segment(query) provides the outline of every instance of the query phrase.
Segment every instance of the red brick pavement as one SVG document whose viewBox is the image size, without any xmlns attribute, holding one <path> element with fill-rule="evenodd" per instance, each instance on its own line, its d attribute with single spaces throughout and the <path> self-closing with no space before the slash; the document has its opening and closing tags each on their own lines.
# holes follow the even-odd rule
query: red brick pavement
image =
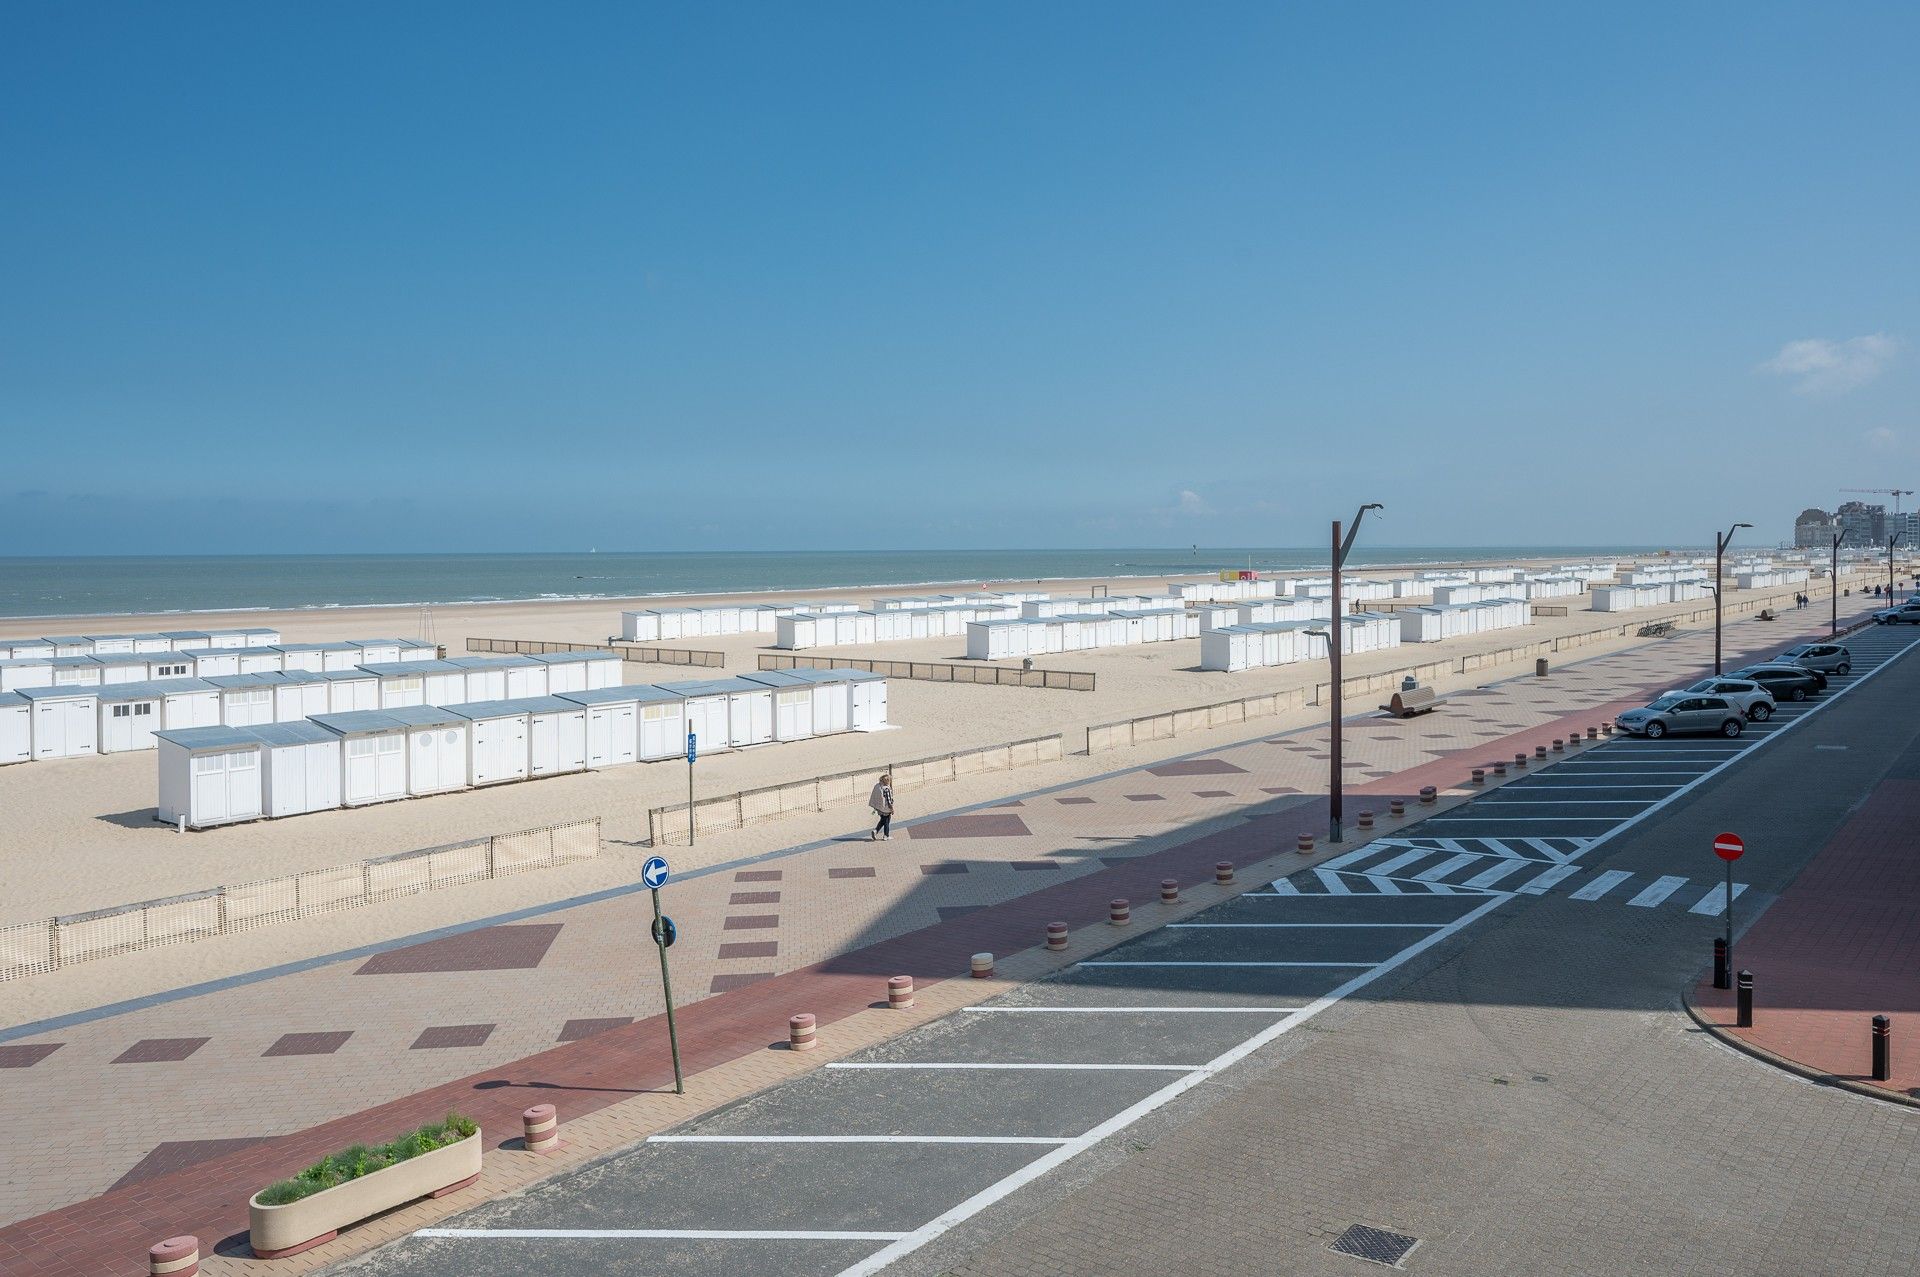
<svg viewBox="0 0 1920 1277">
<path fill-rule="evenodd" d="M 1692 991 L 1696 1010 L 1722 1032 L 1832 1078 L 1875 1085 L 1870 1078 L 1870 1017 L 1889 1014 L 1893 1032 L 1892 1075 L 1884 1089 L 1920 1099 L 1920 942 L 1920 856 L 1914 855 L 1912 831 L 1920 820 L 1920 779 L 1890 779 L 1881 782 L 1780 898 L 1740 937 L 1735 962 L 1755 975 L 1754 1026 L 1735 1029 L 1732 992 L 1712 989 L 1710 976 Z"/>
<path fill-rule="evenodd" d="M 519 1129 L 519 1115 L 531 1102 L 555 1102 L 569 1117 L 584 1115 L 638 1093 L 670 1087 L 673 1078 L 662 1018 L 656 1016 L 295 1133 L 265 1140 L 0 1229 L 0 1272 L 86 1277 L 145 1272 L 144 1249 L 157 1238 L 191 1232 L 228 1254 L 244 1254 L 248 1195 L 270 1181 L 355 1141 L 375 1142 L 457 1108 L 503 1140 Z M 1324 829 L 1327 803 L 1323 796 L 1276 815 L 1268 815 L 1038 891 L 691 1004 L 679 1011 L 686 1071 L 692 1074 L 780 1042 L 788 1014 L 809 1009 L 823 1028 L 884 998 L 886 975 L 909 974 L 923 987 L 962 974 L 973 951 L 1013 952 L 1039 944 L 1048 921 L 1063 920 L 1076 928 L 1104 923 L 1109 898 L 1154 899 L 1161 879 L 1175 877 L 1185 886 L 1211 880 L 1217 860 L 1249 861 L 1270 855 L 1300 831 Z M 1459 751 L 1447 759 L 1350 788 L 1355 795 L 1414 797 L 1422 785 L 1459 786 L 1477 761 L 1511 756 L 1574 729 L 1598 724 L 1635 698 L 1574 712 L 1548 724 Z M 1784 633 L 1782 647 L 1805 636 Z M 1917 933 L 1909 914 L 1905 935 Z"/>
</svg>

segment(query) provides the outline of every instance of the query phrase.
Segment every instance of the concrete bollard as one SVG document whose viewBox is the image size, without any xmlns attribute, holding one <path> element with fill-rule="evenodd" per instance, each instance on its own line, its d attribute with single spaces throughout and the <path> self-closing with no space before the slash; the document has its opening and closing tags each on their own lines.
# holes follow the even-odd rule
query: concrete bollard
<svg viewBox="0 0 1920 1277">
<path fill-rule="evenodd" d="M 1883 1014 L 1877 1014 L 1871 1020 L 1871 1076 L 1874 1081 L 1883 1082 L 1890 1080 L 1890 1018 Z"/>
<path fill-rule="evenodd" d="M 1753 974 L 1747 970 L 1741 970 L 1738 974 L 1736 984 L 1736 1027 L 1752 1028 L 1753 1016 Z"/>
<path fill-rule="evenodd" d="M 1405 801 L 1400 798 L 1392 798 L 1389 803 L 1389 813 L 1391 817 L 1396 818 L 1405 817 Z"/>
<path fill-rule="evenodd" d="M 1047 925 L 1046 932 L 1046 948 L 1053 951 L 1063 950 L 1067 947 L 1069 935 L 1068 925 L 1064 922 L 1052 922 Z"/>
<path fill-rule="evenodd" d="M 1374 827 L 1374 816 L 1371 810 L 1363 810 L 1358 813 L 1357 825 L 1361 831 L 1371 831 Z"/>
<path fill-rule="evenodd" d="M 1491 764 L 1491 770 L 1496 777 L 1507 775 L 1507 764 L 1503 761 L 1496 761 Z"/>
<path fill-rule="evenodd" d="M 791 1016 L 789 1020 L 789 1047 L 793 1052 L 812 1050 L 818 1045 L 816 1034 L 816 1017 L 808 1012 Z"/>
<path fill-rule="evenodd" d="M 1591 726 L 1586 729 L 1586 739 L 1590 741 L 1598 739 L 1599 732 L 1597 728 Z"/>
<path fill-rule="evenodd" d="M 1528 762 L 1528 756 L 1523 753 L 1517 753 L 1514 757 L 1514 766 L 1516 770 L 1524 770 Z"/>
<path fill-rule="evenodd" d="M 167 1277 L 194 1277 L 199 1271 L 199 1254 L 197 1237 L 189 1235 L 168 1238 L 151 1246 L 148 1254 L 149 1274 L 155 1277 L 163 1274 Z"/>
<path fill-rule="evenodd" d="M 1301 854 L 1309 854 L 1314 851 L 1315 839 L 1313 833 L 1303 832 L 1297 835 L 1296 849 Z"/>
<path fill-rule="evenodd" d="M 1130 924 L 1130 902 L 1123 898 L 1117 898 L 1110 901 L 1109 912 L 1109 925 L 1122 926 Z"/>
<path fill-rule="evenodd" d="M 1215 864 L 1215 884 L 1224 886 L 1233 884 L 1235 880 L 1235 867 L 1231 861 L 1220 861 Z"/>
<path fill-rule="evenodd" d="M 1604 736 L 1610 736 L 1614 734 L 1615 726 L 1613 722 L 1610 721 L 1602 725 L 1602 732 Z"/>
<path fill-rule="evenodd" d="M 1484 784 L 1485 778 L 1485 771 L 1479 767 L 1471 770 L 1471 783 L 1475 785 L 1480 785 Z"/>
<path fill-rule="evenodd" d="M 1565 748 L 1565 740 L 1562 738 L 1554 738 L 1551 743 L 1553 752 L 1564 752 Z"/>
<path fill-rule="evenodd" d="M 1536 759 L 1544 759 L 1547 755 L 1548 751 L 1546 745 L 1536 745 L 1534 753 Z"/>
<path fill-rule="evenodd" d="M 523 1128 L 524 1146 L 527 1151 L 539 1153 L 553 1153 L 561 1148 L 556 1107 L 551 1104 L 538 1104 L 523 1110 Z"/>
<path fill-rule="evenodd" d="M 983 979 L 990 978 L 994 972 L 994 955 L 989 952 L 980 952 L 972 955 L 970 961 L 970 978 Z"/>
<path fill-rule="evenodd" d="M 1437 788 L 1433 786 L 1425 786 L 1420 789 L 1419 801 L 1423 804 L 1431 805 L 1437 801 Z"/>
<path fill-rule="evenodd" d="M 912 977 L 907 975 L 899 975 L 888 978 L 888 1005 L 890 1009 L 903 1010 L 912 1009 L 915 1004 L 915 993 Z"/>
<path fill-rule="evenodd" d="M 1179 902 L 1179 885 L 1176 879 L 1163 879 L 1160 884 L 1160 899 L 1163 904 L 1174 904 Z"/>
</svg>

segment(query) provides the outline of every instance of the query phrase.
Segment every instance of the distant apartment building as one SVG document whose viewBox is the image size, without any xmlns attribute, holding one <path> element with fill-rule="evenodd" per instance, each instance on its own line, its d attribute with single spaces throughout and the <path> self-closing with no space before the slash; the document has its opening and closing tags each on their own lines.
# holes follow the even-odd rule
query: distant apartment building
<svg viewBox="0 0 1920 1277">
<path fill-rule="evenodd" d="M 1920 512 L 1908 512 L 1889 515 L 1886 522 L 1887 537 L 1899 535 L 1901 547 L 1912 547 L 1920 543 Z"/>
<path fill-rule="evenodd" d="M 1835 524 L 1835 516 L 1819 508 L 1807 508 L 1800 513 L 1795 522 L 1793 543 L 1796 548 L 1829 548 Z"/>
<path fill-rule="evenodd" d="M 1884 546 L 1889 535 L 1887 514 L 1884 506 L 1856 501 L 1849 501 L 1840 505 L 1835 515 L 1846 546 L 1863 547 Z"/>
</svg>

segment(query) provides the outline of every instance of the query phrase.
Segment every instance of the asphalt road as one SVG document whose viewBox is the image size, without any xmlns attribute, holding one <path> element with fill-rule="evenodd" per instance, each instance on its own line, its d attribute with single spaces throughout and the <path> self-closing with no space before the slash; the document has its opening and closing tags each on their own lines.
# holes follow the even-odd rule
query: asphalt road
<svg viewBox="0 0 1920 1277">
<path fill-rule="evenodd" d="M 1909 1272 L 1920 1225 L 1920 1115 L 1790 1079 L 1693 1032 L 1676 999 L 1723 923 L 1724 885 L 1707 841 L 1723 827 L 1744 831 L 1752 849 L 1737 873 L 1736 922 L 1765 907 L 1862 792 L 1909 746 L 1920 660 L 1880 666 L 1916 636 L 1877 628 L 1854 637 L 1855 674 L 1743 737 L 1613 741 L 1353 853 L 1129 942 L 1088 962 L 747 1100 L 516 1198 L 488 1204 L 347 1266 L 357 1273 L 456 1274 L 492 1269 L 562 1273 L 1359 1273 L 1364 1262 L 1327 1248 L 1354 1224 L 1413 1239 L 1407 1270 L 1438 1273 Z"/>
</svg>

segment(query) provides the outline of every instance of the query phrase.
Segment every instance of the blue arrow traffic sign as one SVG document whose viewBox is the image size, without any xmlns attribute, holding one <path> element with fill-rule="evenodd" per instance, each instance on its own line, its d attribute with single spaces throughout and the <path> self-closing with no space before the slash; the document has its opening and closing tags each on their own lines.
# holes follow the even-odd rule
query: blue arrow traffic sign
<svg viewBox="0 0 1920 1277">
<path fill-rule="evenodd" d="M 670 871 L 669 865 L 665 857 L 653 856 L 645 861 L 642 871 L 642 880 L 644 885 L 653 889 L 658 889 L 667 881 Z"/>
<path fill-rule="evenodd" d="M 687 736 L 686 755 L 687 759 L 690 764 L 695 762 L 697 754 L 697 734 L 690 731 Z"/>
</svg>

